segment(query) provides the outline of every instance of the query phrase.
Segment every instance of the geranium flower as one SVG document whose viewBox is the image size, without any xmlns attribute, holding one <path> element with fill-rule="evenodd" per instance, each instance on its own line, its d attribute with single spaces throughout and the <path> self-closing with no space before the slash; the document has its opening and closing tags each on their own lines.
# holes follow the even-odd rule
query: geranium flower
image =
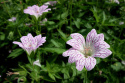
<svg viewBox="0 0 125 83">
<path fill-rule="evenodd" d="M 16 17 L 12 17 L 13 18 L 9 19 L 7 20 L 13 22 L 16 21 Z"/>
<path fill-rule="evenodd" d="M 114 0 L 115 3 L 119 4 L 119 0 Z"/>
<path fill-rule="evenodd" d="M 28 8 L 24 10 L 24 13 L 26 13 L 26 14 L 34 15 L 38 19 L 39 16 L 41 16 L 44 12 L 48 12 L 49 10 L 51 10 L 50 8 L 49 9 L 47 5 L 43 5 L 39 7 L 39 6 L 36 5 L 30 6 Z M 47 9 L 48 8 L 48 9 Z"/>
<path fill-rule="evenodd" d="M 67 41 L 67 44 L 71 45 L 73 47 L 63 53 L 64 58 L 65 57 L 69 56 L 68 62 L 71 63 L 75 62 L 76 64 L 76 66 L 77 70 L 81 71 L 84 67 L 85 65 L 85 67 L 88 71 L 93 69 L 95 67 L 96 63 L 96 59 L 94 57 L 106 58 L 107 57 L 110 55 L 111 55 L 112 52 L 108 49 L 106 48 L 110 48 L 109 44 L 107 44 L 104 40 L 104 35 L 102 34 L 97 34 L 95 29 L 92 29 L 91 32 L 89 32 L 86 39 L 86 44 L 85 41 L 84 37 L 81 34 L 77 33 L 70 34 L 72 35 L 70 36 L 74 39 L 69 39 L 71 40 Z"/>
<path fill-rule="evenodd" d="M 53 6 L 58 2 L 56 1 L 49 1 L 45 3 L 45 5 L 49 5 Z"/>
<path fill-rule="evenodd" d="M 33 62 L 33 65 L 37 65 L 37 66 L 41 67 L 41 65 L 39 61 L 40 60 L 37 60 Z"/>
<path fill-rule="evenodd" d="M 124 23 L 125 22 L 120 22 L 119 25 L 123 25 Z"/>
<path fill-rule="evenodd" d="M 20 38 L 21 42 L 14 41 L 13 43 L 18 45 L 22 48 L 30 55 L 32 51 L 36 52 L 35 51 L 39 46 L 44 45 L 42 44 L 46 42 L 46 37 L 41 37 L 41 35 L 40 35 L 33 37 L 30 33 L 26 36 L 24 36 Z"/>
<path fill-rule="evenodd" d="M 120 3 L 119 0 L 111 0 L 109 1 L 114 2 L 118 4 Z"/>
</svg>

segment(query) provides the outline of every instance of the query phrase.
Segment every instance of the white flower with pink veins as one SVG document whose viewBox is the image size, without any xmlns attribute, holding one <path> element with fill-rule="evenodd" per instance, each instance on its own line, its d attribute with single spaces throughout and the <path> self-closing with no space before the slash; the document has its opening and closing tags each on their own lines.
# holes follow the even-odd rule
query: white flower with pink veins
<svg viewBox="0 0 125 83">
<path fill-rule="evenodd" d="M 46 42 L 46 37 L 41 37 L 41 35 L 40 35 L 33 37 L 30 33 L 26 36 L 24 36 L 20 38 L 21 42 L 14 41 L 13 43 L 18 45 L 22 48 L 30 55 L 32 51 L 36 52 L 35 51 L 39 46 L 44 45 L 42 44 Z"/>
<path fill-rule="evenodd" d="M 41 67 L 40 61 L 38 60 L 37 60 L 33 62 L 33 65 L 37 65 L 37 66 Z"/>
<path fill-rule="evenodd" d="M 37 20 L 39 16 L 40 17 L 44 12 L 47 12 L 52 9 L 48 8 L 48 6 L 47 5 L 43 5 L 39 7 L 40 6 L 34 5 L 32 6 L 30 6 L 26 9 L 24 9 L 24 13 L 28 14 L 33 15 L 36 17 Z"/>
<path fill-rule="evenodd" d="M 74 39 L 69 39 L 71 40 L 67 41 L 67 45 L 68 44 L 73 47 L 63 53 L 64 58 L 65 57 L 69 56 L 68 62 L 70 63 L 74 63 L 75 61 L 77 70 L 81 71 L 84 67 L 85 65 L 85 67 L 88 71 L 93 69 L 95 67 L 96 63 L 96 59 L 94 57 L 106 58 L 107 57 L 113 53 L 108 49 L 106 48 L 110 48 L 110 45 L 105 42 L 104 39 L 104 35 L 102 34 L 97 34 L 95 29 L 92 29 L 91 32 L 89 32 L 86 38 L 86 44 L 85 41 L 84 37 L 81 34 L 77 33 L 70 34 L 72 35 L 70 36 Z"/>
</svg>

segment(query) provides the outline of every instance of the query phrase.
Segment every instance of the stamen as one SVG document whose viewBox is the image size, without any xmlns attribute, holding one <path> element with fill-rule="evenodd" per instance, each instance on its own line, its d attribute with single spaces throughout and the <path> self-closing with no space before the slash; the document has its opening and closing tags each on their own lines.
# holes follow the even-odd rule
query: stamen
<svg viewBox="0 0 125 83">
<path fill-rule="evenodd" d="M 91 47 L 86 47 L 84 48 L 85 54 L 84 52 L 85 57 L 90 56 L 92 54 L 92 50 Z"/>
</svg>

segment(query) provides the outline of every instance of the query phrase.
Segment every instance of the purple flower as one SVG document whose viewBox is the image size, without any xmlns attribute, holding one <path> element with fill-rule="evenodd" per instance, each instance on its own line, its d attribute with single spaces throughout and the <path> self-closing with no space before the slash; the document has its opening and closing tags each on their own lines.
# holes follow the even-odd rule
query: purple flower
<svg viewBox="0 0 125 83">
<path fill-rule="evenodd" d="M 38 19 L 39 16 L 41 16 L 44 12 L 48 12 L 49 10 L 52 10 L 50 8 L 49 9 L 47 5 L 43 5 L 39 7 L 39 6 L 36 5 L 30 6 L 27 9 L 24 9 L 24 13 L 26 13 L 26 14 L 34 15 Z M 48 9 L 47 8 L 48 8 Z"/>
<path fill-rule="evenodd" d="M 16 17 L 12 17 L 13 18 L 9 19 L 7 20 L 13 22 L 16 21 Z"/>
<path fill-rule="evenodd" d="M 106 48 L 110 48 L 109 44 L 107 44 L 104 40 L 104 35 L 102 34 L 97 34 L 95 29 L 92 29 L 91 32 L 89 32 L 86 39 L 86 44 L 85 41 L 84 37 L 81 34 L 77 33 L 70 34 L 72 35 L 70 36 L 74 39 L 69 39 L 71 40 L 67 41 L 67 44 L 71 45 L 73 47 L 63 53 L 64 58 L 65 57 L 69 56 L 68 62 L 71 63 L 75 62 L 76 64 L 76 66 L 77 70 L 81 71 L 84 67 L 85 65 L 85 67 L 88 71 L 93 69 L 95 67 L 96 63 L 96 59 L 94 57 L 106 58 L 107 57 L 113 53 L 109 50 Z"/>
<path fill-rule="evenodd" d="M 14 41 L 14 42 L 12 43 L 17 44 L 22 48 L 30 55 L 33 50 L 35 53 L 35 51 L 39 46 L 44 45 L 42 44 L 46 42 L 46 37 L 41 37 L 41 35 L 40 35 L 33 37 L 30 33 L 26 36 L 24 36 L 20 38 L 21 42 Z"/>
<path fill-rule="evenodd" d="M 118 0 L 114 0 L 115 3 L 119 4 L 119 1 Z"/>
<path fill-rule="evenodd" d="M 58 2 L 56 1 L 49 1 L 45 3 L 45 5 L 49 5 L 53 6 Z"/>
<path fill-rule="evenodd" d="M 125 22 L 120 22 L 119 25 L 123 25 L 124 23 Z"/>
<path fill-rule="evenodd" d="M 109 0 L 114 3 L 120 4 L 119 0 Z"/>
<path fill-rule="evenodd" d="M 39 61 L 40 60 L 37 60 L 33 62 L 33 65 L 37 65 L 37 66 L 41 67 L 41 65 Z"/>
</svg>

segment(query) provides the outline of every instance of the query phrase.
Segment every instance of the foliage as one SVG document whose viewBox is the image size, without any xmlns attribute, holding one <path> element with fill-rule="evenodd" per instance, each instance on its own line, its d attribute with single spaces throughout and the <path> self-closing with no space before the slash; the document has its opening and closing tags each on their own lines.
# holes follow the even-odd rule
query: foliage
<svg viewBox="0 0 125 83">
<path fill-rule="evenodd" d="M 57 4 L 48 7 L 52 9 L 48 13 L 44 13 L 38 20 L 39 21 L 44 20 L 42 19 L 47 18 L 47 22 L 44 22 L 42 26 L 37 22 L 35 23 L 34 17 L 24 13 L 23 10 L 29 6 L 36 5 L 40 6 L 50 0 L 1 0 L 0 3 L 0 52 L 1 50 L 0 57 L 0 73 L 1 77 L 0 82 L 3 83 L 12 83 L 16 82 L 21 83 L 25 82 L 26 83 L 44 83 L 48 82 L 65 83 L 80 83 L 85 82 L 84 79 L 88 82 L 95 83 L 121 83 L 125 82 L 125 74 L 124 76 L 125 70 L 125 32 L 124 34 L 125 26 L 125 0 L 119 0 L 120 4 L 115 3 L 110 0 L 57 0 Z M 79 33 L 86 37 L 87 33 L 91 31 L 93 28 L 97 30 L 97 33 L 103 33 L 105 37 L 105 41 L 110 45 L 110 50 L 112 51 L 112 55 L 104 59 L 96 58 L 97 63 L 94 69 L 90 71 L 86 72 L 86 68 L 81 71 L 78 71 L 74 63 L 72 64 L 68 63 L 68 58 L 62 56 L 63 52 L 70 48 L 66 43 L 70 38 L 70 34 L 75 33 Z M 41 67 L 36 65 L 32 65 L 28 62 L 28 58 L 29 59 L 23 49 L 19 48 L 19 46 L 13 44 L 12 41 L 20 41 L 21 36 L 25 36 L 29 33 L 32 33 L 33 37 L 39 34 L 42 34 L 42 36 L 46 36 L 46 43 L 45 43 L 37 49 L 36 53 L 30 56 L 31 62 L 35 61 L 36 59 L 40 60 Z M 17 17 L 16 21 L 12 22 L 8 21 L 12 17 Z M 14 73 L 9 76 L 6 73 L 9 71 Z M 26 25 L 26 23 L 30 23 L 30 25 Z M 36 29 L 37 25 L 39 30 Z M 123 24 L 120 23 L 123 22 Z"/>
</svg>

